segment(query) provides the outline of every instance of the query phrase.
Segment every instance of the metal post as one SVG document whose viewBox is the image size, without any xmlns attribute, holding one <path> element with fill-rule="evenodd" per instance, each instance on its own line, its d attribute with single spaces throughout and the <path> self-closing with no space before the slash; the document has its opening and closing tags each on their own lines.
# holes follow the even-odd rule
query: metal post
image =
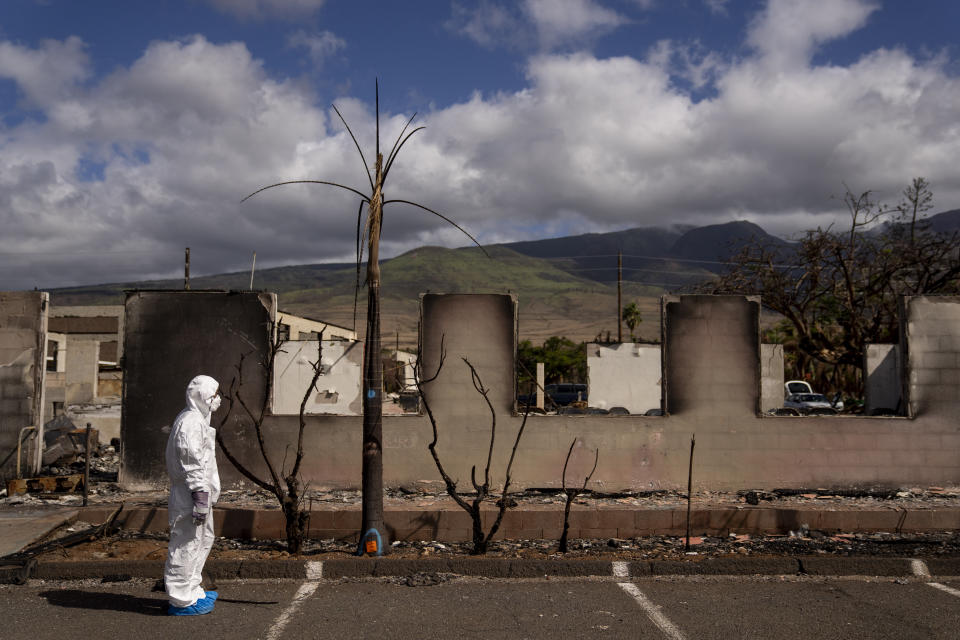
<svg viewBox="0 0 960 640">
<path fill-rule="evenodd" d="M 248 289 L 252 290 L 253 286 L 255 266 L 256 262 L 256 252 L 253 252 L 253 257 L 251 271 L 250 279 L 250 283 Z"/>
<path fill-rule="evenodd" d="M 89 484 L 90 459 L 91 445 L 90 441 L 91 425 L 89 421 L 86 425 L 85 436 L 85 460 L 84 467 L 83 490 L 83 505 L 84 507 L 88 506 Z"/>
<path fill-rule="evenodd" d="M 686 538 L 685 551 L 690 551 L 690 524 L 691 508 L 692 486 L 692 469 L 695 441 L 695 434 L 693 434 L 691 438 L 690 457 L 689 461 L 688 476 L 687 510 L 686 527 Z"/>
<path fill-rule="evenodd" d="M 190 290 L 190 249 L 188 246 L 185 250 L 185 255 L 184 290 Z"/>
<path fill-rule="evenodd" d="M 617 310 L 618 343 L 622 343 L 622 249 L 618 253 L 618 269 L 617 292 L 618 299 Z"/>
</svg>

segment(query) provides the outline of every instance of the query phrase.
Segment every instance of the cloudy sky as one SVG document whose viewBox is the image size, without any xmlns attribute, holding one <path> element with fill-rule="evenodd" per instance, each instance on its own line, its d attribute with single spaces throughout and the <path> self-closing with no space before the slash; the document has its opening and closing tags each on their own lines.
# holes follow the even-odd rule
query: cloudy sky
<svg viewBox="0 0 960 640">
<path fill-rule="evenodd" d="M 179 275 L 186 246 L 190 246 L 194 275 L 246 269 L 255 250 L 259 266 L 351 260 L 358 200 L 348 192 L 321 185 L 280 186 L 241 204 L 243 195 L 280 180 L 323 179 L 369 191 L 364 165 L 330 104 L 339 106 L 372 164 L 374 153 L 374 80 L 380 78 L 382 146 L 388 150 L 409 117 L 426 126 L 405 145 L 387 181 L 386 198 L 414 200 L 449 216 L 487 243 L 637 227 L 750 220 L 781 236 L 831 221 L 842 213 L 843 183 L 894 204 L 911 177 L 924 176 L 933 184 L 936 212 L 960 207 L 960 55 L 956 39 L 960 4 L 954 0 L 423 0 L 408 3 L 355 0 L 4 0 L 0 5 L 0 289 L 42 288 Z M 463 245 L 465 238 L 433 216 L 401 203 L 387 206 L 382 251 L 387 257 L 422 244 Z"/>
</svg>

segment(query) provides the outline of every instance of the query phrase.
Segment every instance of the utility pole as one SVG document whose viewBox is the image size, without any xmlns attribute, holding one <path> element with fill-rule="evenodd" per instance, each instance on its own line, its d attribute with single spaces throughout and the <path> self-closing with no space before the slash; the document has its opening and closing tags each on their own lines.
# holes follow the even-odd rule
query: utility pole
<svg viewBox="0 0 960 640">
<path fill-rule="evenodd" d="M 184 290 L 190 290 L 190 249 L 188 246 L 185 250 L 185 263 Z"/>
<path fill-rule="evenodd" d="M 618 253 L 618 269 L 617 292 L 618 299 L 617 310 L 618 343 L 622 343 L 622 249 Z"/>
</svg>

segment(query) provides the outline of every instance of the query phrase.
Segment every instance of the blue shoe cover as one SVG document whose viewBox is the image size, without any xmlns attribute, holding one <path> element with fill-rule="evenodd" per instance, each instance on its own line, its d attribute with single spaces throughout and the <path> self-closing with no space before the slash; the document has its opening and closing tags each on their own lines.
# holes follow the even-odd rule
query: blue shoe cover
<svg viewBox="0 0 960 640">
<path fill-rule="evenodd" d="M 184 616 L 203 615 L 212 612 L 214 605 L 214 601 L 208 598 L 204 598 L 199 600 L 193 605 L 186 607 L 178 607 L 170 605 L 168 609 L 168 615 L 177 616 Z"/>
<path fill-rule="evenodd" d="M 207 599 L 211 601 L 216 601 L 218 597 L 218 592 L 216 591 L 205 591 L 205 599 Z"/>
</svg>

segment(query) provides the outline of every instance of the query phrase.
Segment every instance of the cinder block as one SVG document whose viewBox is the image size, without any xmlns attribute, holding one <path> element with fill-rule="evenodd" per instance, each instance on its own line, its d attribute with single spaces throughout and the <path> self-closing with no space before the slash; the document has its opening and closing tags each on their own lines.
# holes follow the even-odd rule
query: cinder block
<svg viewBox="0 0 960 640">
<path fill-rule="evenodd" d="M 960 369 L 954 368 L 950 369 L 944 369 L 940 371 L 941 384 L 955 386 L 960 384 Z M 954 391 L 953 397 L 956 398 L 956 391 Z"/>
<path fill-rule="evenodd" d="M 335 528 L 334 523 L 334 512 L 329 510 L 313 510 L 309 512 L 309 531 L 312 532 L 316 529 L 330 529 Z M 396 528 L 396 524 L 392 523 L 393 512 L 385 512 L 385 523 L 388 527 L 392 526 Z"/>
<path fill-rule="evenodd" d="M 908 433 L 886 433 L 873 435 L 874 443 L 873 447 L 880 450 L 890 450 L 895 452 L 894 456 L 898 458 L 903 453 L 914 449 L 916 443 Z M 897 425 L 898 427 L 903 428 L 903 425 Z"/>
<path fill-rule="evenodd" d="M 526 510 L 522 512 L 522 527 L 526 529 L 538 528 L 541 529 L 558 529 L 562 528 L 563 516 L 563 508 L 559 507 L 549 510 Z"/>
<path fill-rule="evenodd" d="M 913 531 L 955 531 L 960 529 L 960 509 L 933 509 L 931 510 L 918 510 L 908 512 L 903 522 L 903 529 Z"/>
<path fill-rule="evenodd" d="M 914 366 L 926 369 L 951 369 L 957 367 L 957 355 L 952 352 L 938 352 L 920 353 L 914 361 Z"/>
<path fill-rule="evenodd" d="M 856 512 L 848 511 L 824 511 L 820 513 L 820 523 L 818 529 L 822 531 L 835 532 L 854 531 L 858 525 Z"/>
<path fill-rule="evenodd" d="M 710 524 L 710 511 L 701 509 L 693 508 L 690 513 L 690 523 L 691 531 L 699 533 L 709 530 Z M 673 509 L 673 530 L 686 531 L 687 517 L 686 509 Z"/>
<path fill-rule="evenodd" d="M 894 452 L 890 451 L 866 450 L 861 450 L 857 456 L 858 464 L 864 466 L 870 466 L 883 467 L 893 464 L 894 458 Z"/>
<path fill-rule="evenodd" d="M 333 519 L 334 529 L 359 530 L 362 524 L 362 514 L 360 510 L 354 509 L 346 509 L 334 511 Z"/>
<path fill-rule="evenodd" d="M 645 535 L 662 535 L 673 528 L 673 511 L 666 509 L 659 509 L 657 510 L 636 510 L 634 513 L 634 528 L 639 531 L 646 531 Z"/>
<path fill-rule="evenodd" d="M 599 527 L 599 517 L 597 509 L 580 509 L 572 508 L 569 517 L 569 523 L 571 527 L 595 529 Z"/>
<path fill-rule="evenodd" d="M 960 453 L 956 450 L 940 450 L 936 451 L 927 451 L 924 453 L 927 466 L 938 467 L 960 467 Z"/>
<path fill-rule="evenodd" d="M 541 532 L 541 536 L 543 540 L 559 540 L 562 534 L 562 525 L 560 528 L 544 529 Z M 579 530 L 568 529 L 568 539 L 575 537 L 573 533 L 579 534 Z"/>
<path fill-rule="evenodd" d="M 856 512 L 857 522 L 858 529 L 870 531 L 895 531 L 900 523 L 901 517 L 901 513 L 897 511 L 887 510 L 882 511 L 860 511 Z"/>
<path fill-rule="evenodd" d="M 625 527 L 634 528 L 635 524 L 635 516 L 633 511 L 628 509 L 600 509 L 598 513 L 598 528 L 612 528 L 617 529 Z"/>
<path fill-rule="evenodd" d="M 911 370 L 910 379 L 910 383 L 915 386 L 934 385 L 940 384 L 940 371 L 936 369 L 915 369 L 917 368 Z"/>
</svg>

